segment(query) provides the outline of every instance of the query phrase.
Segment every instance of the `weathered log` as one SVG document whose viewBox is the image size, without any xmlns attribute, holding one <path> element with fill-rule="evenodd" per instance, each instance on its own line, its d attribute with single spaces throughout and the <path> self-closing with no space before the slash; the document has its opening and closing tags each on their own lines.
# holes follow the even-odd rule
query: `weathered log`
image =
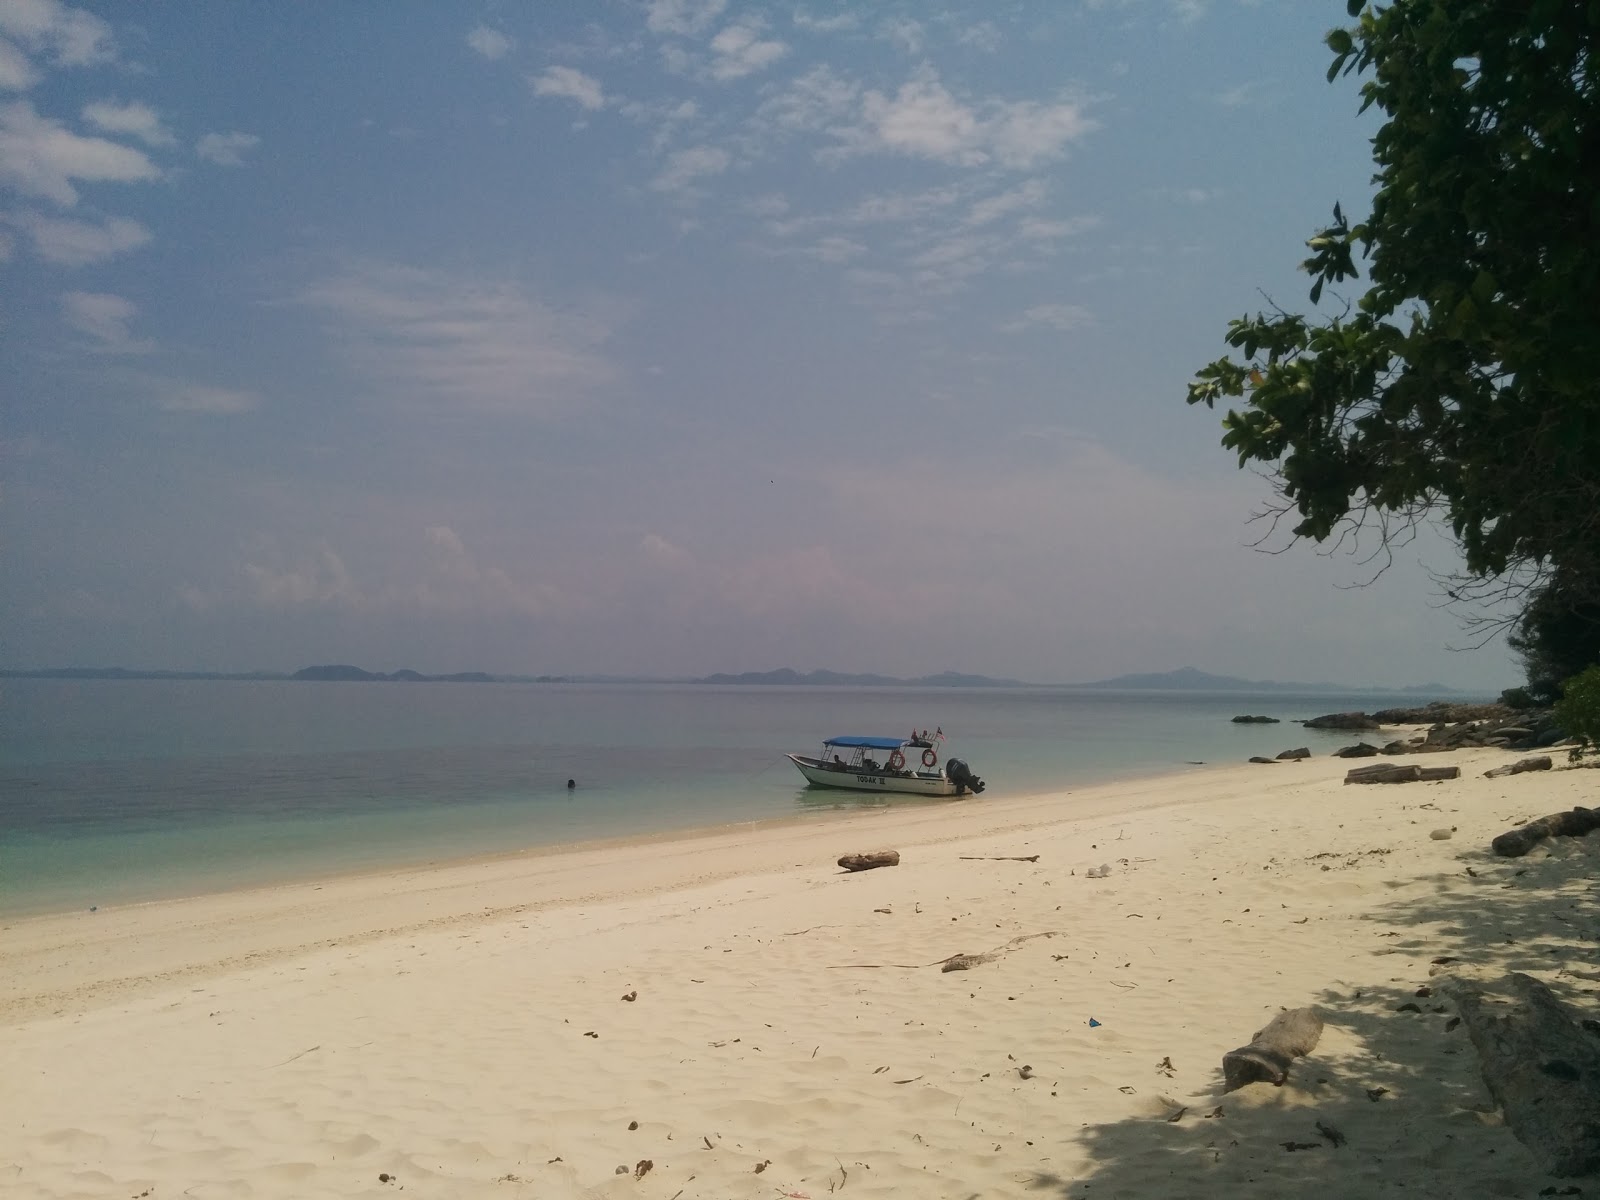
<svg viewBox="0 0 1600 1200">
<path fill-rule="evenodd" d="M 1460 979 L 1447 985 L 1479 1056 L 1482 1078 L 1514 1135 L 1531 1151 L 1543 1169 L 1555 1176 L 1585 1175 L 1600 1169 L 1600 1043 L 1577 1023 L 1544 984 L 1522 973 L 1511 973 L 1502 985 L 1516 998 L 1512 1003 L 1496 1002 L 1476 986 Z"/>
<path fill-rule="evenodd" d="M 839 859 L 837 865 L 848 871 L 854 872 L 889 866 L 897 866 L 901 860 L 897 850 L 884 850 L 869 853 L 845 855 Z"/>
<path fill-rule="evenodd" d="M 1428 767 L 1420 768 L 1420 772 L 1417 777 L 1419 781 L 1433 781 L 1460 778 L 1460 766 L 1446 766 L 1444 767 Z"/>
<path fill-rule="evenodd" d="M 1498 777 L 1534 771 L 1551 770 L 1553 764 L 1550 756 L 1546 755 L 1523 758 L 1514 763 L 1491 769 L 1484 773 L 1485 777 Z"/>
<path fill-rule="evenodd" d="M 1419 780 L 1423 768 L 1413 764 L 1376 764 L 1374 765 L 1350 769 L 1345 776 L 1344 784 L 1397 783 Z"/>
<path fill-rule="evenodd" d="M 1507 857 L 1521 857 L 1545 838 L 1555 836 L 1582 837 L 1600 827 L 1600 809 L 1577 807 L 1569 811 L 1552 814 L 1497 836 L 1490 845 L 1497 855 Z"/>
<path fill-rule="evenodd" d="M 1312 1008 L 1307 1007 L 1278 1013 L 1266 1027 L 1255 1034 L 1251 1042 L 1224 1055 L 1222 1062 L 1226 1091 L 1232 1091 L 1249 1083 L 1265 1081 L 1280 1086 L 1285 1082 L 1293 1059 L 1309 1053 L 1318 1043 L 1323 1027 L 1322 1017 Z"/>
</svg>

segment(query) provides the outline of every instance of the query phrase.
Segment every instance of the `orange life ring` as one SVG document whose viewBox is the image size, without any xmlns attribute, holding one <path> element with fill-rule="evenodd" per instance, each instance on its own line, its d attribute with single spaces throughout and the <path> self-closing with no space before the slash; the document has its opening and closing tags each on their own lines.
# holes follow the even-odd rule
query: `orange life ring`
<svg viewBox="0 0 1600 1200">
<path fill-rule="evenodd" d="M 935 752 L 931 747 L 924 750 L 922 757 L 922 762 L 924 767 L 932 769 L 936 765 L 938 760 Z"/>
<path fill-rule="evenodd" d="M 888 768 L 893 771 L 900 771 L 904 766 L 905 760 L 903 754 L 898 749 L 890 754 L 888 761 Z"/>
</svg>

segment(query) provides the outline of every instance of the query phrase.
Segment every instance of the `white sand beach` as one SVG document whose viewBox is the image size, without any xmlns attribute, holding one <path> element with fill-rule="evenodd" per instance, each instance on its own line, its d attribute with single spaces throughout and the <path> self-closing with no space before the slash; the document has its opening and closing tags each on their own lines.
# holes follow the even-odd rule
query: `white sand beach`
<svg viewBox="0 0 1600 1200">
<path fill-rule="evenodd" d="M 1429 756 L 1427 765 L 1460 764 L 1458 781 L 1344 787 L 1344 760 L 1214 768 L 1015 801 L 986 800 L 537 854 L 6 923 L 0 934 L 0 1190 L 10 1197 L 505 1197 L 1089 1197 L 1533 1196 L 1552 1183 L 1494 1114 L 1470 1043 L 1439 995 L 1418 995 L 1438 969 L 1530 972 L 1579 1005 L 1594 1004 L 1593 840 L 1556 840 L 1515 861 L 1490 856 L 1489 839 L 1522 821 L 1595 799 L 1600 772 L 1565 769 L 1486 780 L 1481 772 L 1513 756 L 1482 750 Z M 1283 1008 L 1315 1004 L 1328 1022 L 1320 1043 L 1281 1089 L 1259 1083 L 1223 1096 L 1219 1061 Z M 886 846 L 902 852 L 900 866 L 846 875 L 836 857 Z M 957 952 L 996 954 L 966 971 L 943 972 L 938 964 Z"/>
</svg>

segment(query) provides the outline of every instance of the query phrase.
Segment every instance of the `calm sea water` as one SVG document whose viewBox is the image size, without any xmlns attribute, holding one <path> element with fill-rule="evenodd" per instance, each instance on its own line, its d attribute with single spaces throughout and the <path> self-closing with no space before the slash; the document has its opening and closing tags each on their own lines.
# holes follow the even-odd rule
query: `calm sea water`
<svg viewBox="0 0 1600 1200">
<path fill-rule="evenodd" d="M 885 798 L 807 788 L 783 752 L 815 753 L 826 735 L 907 733 L 941 725 L 949 737 L 945 753 L 963 757 L 990 785 L 982 800 L 1072 788 L 1097 781 L 1308 746 L 1320 753 L 1352 740 L 1348 734 L 1321 734 L 1287 723 L 1326 712 L 1396 706 L 1395 695 L 1120 693 L 1035 689 L 938 689 L 669 685 L 477 684 L 9 680 L 0 685 L 0 913 L 13 915 L 129 902 L 560 843 L 826 812 Z M 1247 712 L 1278 716 L 1282 726 L 1239 726 L 1228 718 Z"/>
</svg>

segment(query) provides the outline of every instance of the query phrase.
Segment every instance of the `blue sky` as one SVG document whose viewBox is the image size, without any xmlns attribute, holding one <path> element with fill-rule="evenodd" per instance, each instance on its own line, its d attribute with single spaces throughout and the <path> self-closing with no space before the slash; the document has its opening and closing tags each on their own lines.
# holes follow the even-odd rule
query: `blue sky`
<svg viewBox="0 0 1600 1200">
<path fill-rule="evenodd" d="M 1362 212 L 1372 169 L 1354 81 L 1326 84 L 1322 33 L 1343 19 L 1343 0 L 1058 0 L 1048 3 L 750 5 L 721 0 L 522 4 L 126 5 L 0 0 L 0 350 L 4 664 L 288 669 L 324 660 L 387 668 L 686 674 L 799 666 L 913 675 L 950 668 L 1051 683 L 1187 665 L 1253 677 L 1503 687 L 1514 674 L 1503 648 L 1472 652 L 1427 575 L 1454 565 L 1446 542 L 1426 536 L 1370 589 L 1353 556 L 1250 550 L 1267 485 L 1218 448 L 1219 416 L 1182 404 L 1192 371 L 1221 352 L 1226 321 L 1266 302 L 1304 307 L 1303 242 L 1337 201 Z"/>
</svg>

